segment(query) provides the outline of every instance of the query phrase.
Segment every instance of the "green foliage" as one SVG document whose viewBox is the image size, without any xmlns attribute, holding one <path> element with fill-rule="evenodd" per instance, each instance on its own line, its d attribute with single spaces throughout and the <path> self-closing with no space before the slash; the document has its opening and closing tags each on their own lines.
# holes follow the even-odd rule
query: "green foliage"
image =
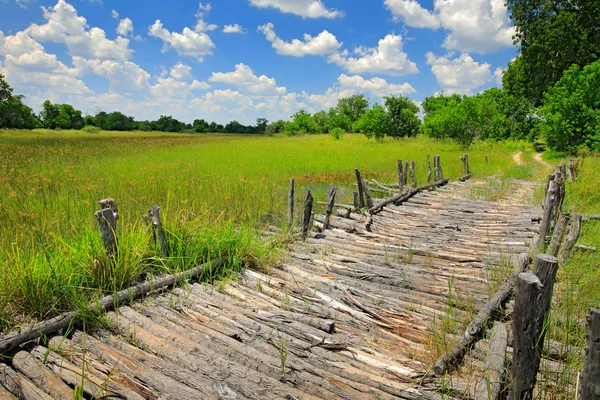
<svg viewBox="0 0 600 400">
<path fill-rule="evenodd" d="M 489 99 L 493 104 L 496 111 L 493 122 L 487 131 L 482 134 L 482 139 L 504 140 L 509 138 L 514 140 L 531 139 L 531 133 L 535 124 L 533 104 L 525 98 L 511 95 L 508 91 L 497 88 L 490 88 L 477 96 Z"/>
<path fill-rule="evenodd" d="M 421 125 L 421 121 L 418 117 L 419 107 L 413 103 L 410 99 L 401 95 L 399 96 L 390 96 L 384 97 L 385 101 L 385 106 L 388 112 L 388 122 L 389 128 L 387 133 L 389 136 L 397 138 L 402 137 L 413 137 L 417 135 Z"/>
<path fill-rule="evenodd" d="M 353 131 L 362 133 L 369 138 L 375 137 L 376 140 L 382 140 L 389 130 L 388 116 L 384 107 L 380 105 L 376 104 L 372 108 L 368 109 L 360 119 L 353 124 Z"/>
<path fill-rule="evenodd" d="M 0 74 L 0 128 L 31 129 L 41 126 L 40 122 L 33 112 L 31 108 L 22 103 L 24 97 L 21 95 L 13 95 L 13 90 L 4 79 L 4 75 Z"/>
<path fill-rule="evenodd" d="M 297 122 L 293 121 L 286 123 L 284 129 L 282 133 L 287 136 L 292 136 L 305 134 L 306 132 Z"/>
<path fill-rule="evenodd" d="M 286 122 L 283 120 L 279 120 L 277 121 L 272 123 L 268 125 L 265 129 L 265 134 L 269 135 L 270 136 L 278 134 L 283 132 L 286 125 Z"/>
<path fill-rule="evenodd" d="M 85 125 L 81 130 L 81 131 L 89 133 L 98 133 L 102 131 L 102 129 L 96 126 L 89 125 Z"/>
<path fill-rule="evenodd" d="M 103 130 L 116 131 L 129 131 L 134 129 L 136 125 L 134 118 L 127 116 L 120 112 L 115 112 L 107 113 L 101 110 L 94 118 L 93 124 L 89 124 L 92 125 L 97 126 Z M 88 121 L 88 116 L 86 116 L 86 124 Z"/>
<path fill-rule="evenodd" d="M 312 134 L 314 133 L 318 133 L 319 127 L 310 114 L 303 110 L 298 111 L 300 112 L 295 113 L 292 117 L 294 122 L 298 127 L 294 126 L 293 129 L 295 131 Z"/>
<path fill-rule="evenodd" d="M 51 129 L 81 129 L 85 125 L 85 121 L 80 110 L 76 110 L 71 104 L 54 104 L 47 100 L 43 104 L 43 108 L 40 114 L 44 127 Z"/>
<path fill-rule="evenodd" d="M 442 108 L 451 106 L 455 106 L 462 101 L 465 96 L 462 96 L 458 94 L 453 94 L 449 96 L 445 96 L 443 92 L 437 96 L 432 96 L 425 98 L 422 104 L 423 109 L 426 115 L 428 115 Z"/>
<path fill-rule="evenodd" d="M 327 126 L 328 119 L 328 115 L 326 111 L 322 110 L 313 115 L 313 119 L 317 124 L 319 128 L 319 132 L 324 133 L 328 133 Z"/>
<path fill-rule="evenodd" d="M 525 96 L 536 105 L 541 104 L 544 92 L 560 79 L 564 71 L 574 64 L 582 67 L 598 59 L 600 54 L 600 3 L 596 0 L 534 0 L 530 1 L 518 0 L 507 0 L 507 6 L 516 29 L 514 41 L 520 48 L 521 56 L 514 62 L 509 64 L 509 69 L 503 80 L 504 86 L 515 96 Z"/>
<path fill-rule="evenodd" d="M 538 126 L 539 131 L 544 136 L 549 148 L 560 151 L 575 152 L 578 147 L 585 147 L 591 150 L 600 150 L 600 61 L 597 61 L 581 69 L 575 65 L 569 68 L 555 86 L 549 89 L 544 98 L 544 105 L 538 109 L 542 118 Z"/>
<path fill-rule="evenodd" d="M 352 122 L 349 117 L 345 114 L 340 112 L 335 108 L 331 108 L 328 113 L 328 118 L 326 124 L 326 128 L 328 132 L 336 128 L 339 128 L 346 132 L 352 132 Z"/>
<path fill-rule="evenodd" d="M 336 108 L 337 113 L 345 115 L 350 121 L 350 125 L 357 121 L 365 112 L 369 105 L 369 100 L 365 96 L 361 94 L 339 99 Z"/>
<path fill-rule="evenodd" d="M 339 140 L 342 138 L 345 133 L 345 132 L 342 128 L 336 127 L 337 128 L 333 128 L 329 133 L 334 139 Z"/>
</svg>

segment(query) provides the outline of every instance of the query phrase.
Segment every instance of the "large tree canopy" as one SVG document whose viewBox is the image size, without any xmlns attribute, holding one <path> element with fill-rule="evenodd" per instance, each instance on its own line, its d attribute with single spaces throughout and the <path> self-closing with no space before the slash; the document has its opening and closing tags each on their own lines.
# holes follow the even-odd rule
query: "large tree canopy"
<svg viewBox="0 0 600 400">
<path fill-rule="evenodd" d="M 574 64 L 582 67 L 600 58 L 600 1 L 596 0 L 507 0 L 506 3 L 517 32 L 514 37 L 515 44 L 519 46 L 521 54 L 509 67 L 503 78 L 503 85 L 513 95 L 526 97 L 536 105 L 541 104 L 544 92 L 561 78 L 564 71 Z"/>
<path fill-rule="evenodd" d="M 4 75 L 0 74 L 0 128 L 32 129 L 39 126 L 40 122 L 33 112 L 31 108 L 22 103 L 23 95 L 13 95 L 13 89 L 4 79 Z"/>
</svg>

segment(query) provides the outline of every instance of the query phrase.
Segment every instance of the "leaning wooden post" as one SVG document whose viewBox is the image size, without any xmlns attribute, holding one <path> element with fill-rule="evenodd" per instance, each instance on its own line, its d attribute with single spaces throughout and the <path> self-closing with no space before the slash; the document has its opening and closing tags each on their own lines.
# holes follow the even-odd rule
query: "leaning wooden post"
<svg viewBox="0 0 600 400">
<path fill-rule="evenodd" d="M 407 161 L 405 161 L 404 166 L 403 177 L 403 181 L 404 185 L 407 185 L 408 181 L 409 171 L 409 162 Z"/>
<path fill-rule="evenodd" d="M 533 399 L 533 392 L 540 363 L 540 354 L 537 353 L 536 344 L 541 332 L 544 317 L 539 312 L 540 297 L 543 287 L 538 277 L 530 273 L 520 273 L 517 278 L 515 293 L 514 317 L 512 323 L 514 341 L 513 346 L 513 355 L 511 371 L 512 379 L 511 388 L 508 399 L 512 400 Z"/>
<path fill-rule="evenodd" d="M 571 158 L 569 162 L 567 167 L 567 171 L 568 179 L 569 183 L 573 183 L 575 181 L 574 164 L 574 160 Z"/>
<path fill-rule="evenodd" d="M 153 236 L 155 243 L 157 243 L 159 247 L 159 253 L 160 257 L 165 258 L 169 256 L 167 246 L 166 239 L 162 225 L 159 212 L 159 206 L 155 205 L 148 210 L 148 216 L 152 222 L 153 232 Z"/>
<path fill-rule="evenodd" d="M 398 177 L 399 193 L 402 193 L 404 189 L 404 177 L 403 166 L 403 162 L 400 158 L 400 160 L 398 160 Z"/>
<path fill-rule="evenodd" d="M 294 203 L 295 185 L 295 181 L 293 177 L 290 181 L 288 195 L 288 228 L 291 228 L 293 224 L 294 220 L 293 218 L 294 214 Z"/>
<path fill-rule="evenodd" d="M 570 216 L 565 214 L 561 214 L 554 228 L 553 234 L 550 243 L 548 247 L 547 253 L 551 255 L 556 257 L 558 255 L 558 251 L 564 235 L 565 230 L 567 225 L 570 220 Z"/>
<path fill-rule="evenodd" d="M 586 334 L 587 344 L 585 348 L 586 356 L 581 377 L 580 395 L 582 400 L 600 400 L 600 309 L 590 309 L 586 319 L 587 323 L 587 332 Z"/>
<path fill-rule="evenodd" d="M 409 168 L 411 184 L 412 188 L 416 188 L 417 186 L 417 184 L 415 172 L 415 161 L 414 160 L 410 161 L 410 163 Z"/>
<path fill-rule="evenodd" d="M 303 224 L 302 231 L 302 235 L 303 239 L 307 238 L 309 231 L 312 225 L 311 222 L 312 217 L 313 197 L 310 190 L 308 191 L 304 206 Z"/>
<path fill-rule="evenodd" d="M 359 197 L 359 204 L 360 208 L 364 208 L 365 206 L 364 190 L 363 183 L 361 176 L 361 174 L 358 168 L 355 168 L 355 173 L 357 181 Z"/>
<path fill-rule="evenodd" d="M 365 203 L 367 208 L 370 209 L 374 206 L 374 203 L 370 194 L 370 191 L 366 182 L 363 178 L 362 180 L 363 190 L 365 199 Z"/>
<path fill-rule="evenodd" d="M 556 185 L 554 180 L 549 181 L 548 190 L 543 204 L 544 212 L 541 222 L 539 236 L 535 247 L 539 250 L 542 250 L 545 245 L 546 240 L 546 236 L 552 219 L 556 201 L 557 201 L 556 190 Z"/>
<path fill-rule="evenodd" d="M 554 284 L 556 279 L 556 275 L 558 270 L 558 259 L 553 256 L 546 254 L 538 254 L 535 260 L 534 273 L 539 279 L 542 286 L 539 305 L 539 312 L 542 317 L 543 323 L 549 313 L 552 297 Z M 543 352 L 543 348 L 546 329 L 541 328 L 541 332 L 537 340 L 536 345 L 537 351 L 540 356 Z"/>
<path fill-rule="evenodd" d="M 468 154 L 465 154 L 464 157 L 464 166 L 465 174 L 468 175 L 470 174 L 469 162 L 469 158 Z"/>
<path fill-rule="evenodd" d="M 559 256 L 561 263 L 564 263 L 569 256 L 578 239 L 580 235 L 582 218 L 580 214 L 573 214 L 571 217 L 571 223 L 568 234 L 560 251 Z"/>
<path fill-rule="evenodd" d="M 353 205 L 355 210 L 358 210 L 360 207 L 359 200 L 359 196 L 358 192 L 354 191 L 353 192 Z"/>
<path fill-rule="evenodd" d="M 332 215 L 335 202 L 336 192 L 337 194 L 337 188 L 333 187 L 330 192 L 330 196 L 328 205 L 324 222 L 323 223 L 322 231 L 324 231 L 329 228 L 328 227 L 331 219 L 331 215 Z"/>
<path fill-rule="evenodd" d="M 118 254 L 117 237 L 117 231 L 116 222 L 118 218 L 118 211 L 116 203 L 113 199 L 109 198 L 100 201 L 100 206 L 104 208 L 94 214 L 98 223 L 106 253 L 108 259 L 114 258 Z"/>
<path fill-rule="evenodd" d="M 488 355 L 485 364 L 485 370 L 482 376 L 479 377 L 476 384 L 474 398 L 476 400 L 494 400 L 498 399 L 500 393 L 503 385 L 506 356 L 508 337 L 508 331 L 506 325 L 502 323 L 495 322 L 490 334 L 490 342 Z"/>
<path fill-rule="evenodd" d="M 429 154 L 426 156 L 426 160 L 428 172 L 427 179 L 427 183 L 430 183 L 432 175 L 432 172 L 430 159 L 430 155 Z"/>
</svg>

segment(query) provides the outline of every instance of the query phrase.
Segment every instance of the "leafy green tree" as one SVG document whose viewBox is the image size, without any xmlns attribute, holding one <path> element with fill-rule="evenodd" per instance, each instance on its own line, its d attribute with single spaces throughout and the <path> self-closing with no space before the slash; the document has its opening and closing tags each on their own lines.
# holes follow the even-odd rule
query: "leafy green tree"
<svg viewBox="0 0 600 400">
<path fill-rule="evenodd" d="M 71 104 L 52 104 L 48 99 L 43 103 L 43 107 L 41 113 L 41 117 L 44 127 L 51 129 L 80 129 L 85 125 L 85 121 L 80 110 L 75 109 Z"/>
<path fill-rule="evenodd" d="M 539 108 L 539 112 L 542 117 L 538 127 L 550 148 L 560 151 L 574 152 L 578 147 L 584 146 L 592 150 L 600 150 L 600 60 L 581 68 L 573 66 L 566 71 L 561 79 L 546 93 L 543 106 Z"/>
<path fill-rule="evenodd" d="M 265 130 L 265 134 L 272 136 L 273 135 L 278 134 L 283 132 L 286 125 L 286 121 L 282 120 L 278 120 L 278 121 L 272 123 L 267 126 Z"/>
<path fill-rule="evenodd" d="M 262 134 L 264 134 L 269 121 L 267 119 L 263 118 L 257 118 L 256 122 L 255 133 Z"/>
<path fill-rule="evenodd" d="M 314 120 L 317 124 L 319 128 L 319 132 L 322 133 L 328 133 L 327 126 L 328 119 L 328 115 L 326 111 L 322 110 L 313 115 Z"/>
<path fill-rule="evenodd" d="M 519 47 L 521 55 L 517 61 L 510 64 L 509 69 L 503 80 L 504 87 L 513 95 L 518 96 L 523 94 L 536 105 L 541 104 L 544 92 L 560 79 L 564 71 L 574 64 L 582 67 L 600 58 L 600 2 L 596 0 L 507 0 L 506 4 L 511 13 L 511 17 L 516 29 L 514 41 Z"/>
<path fill-rule="evenodd" d="M 345 133 L 345 132 L 342 128 L 336 127 L 337 128 L 333 128 L 329 133 L 334 139 L 339 140 L 342 138 Z"/>
<path fill-rule="evenodd" d="M 5 80 L 3 75 L 0 73 L 0 128 L 30 129 L 38 127 L 41 125 L 39 120 L 35 115 L 30 107 L 26 106 L 22 101 L 24 97 L 23 95 L 13 95 L 13 90 Z"/>
<path fill-rule="evenodd" d="M 314 133 L 318 133 L 319 127 L 312 117 L 312 116 L 303 109 L 296 113 L 292 116 L 293 122 L 298 125 L 297 132 L 303 131 L 304 133 L 308 133 L 312 134 Z"/>
<path fill-rule="evenodd" d="M 513 96 L 505 90 L 498 88 L 490 88 L 477 96 L 489 99 L 493 104 L 496 111 L 493 122 L 483 135 L 482 133 L 481 139 L 491 139 L 495 140 L 514 139 L 532 139 L 532 133 L 535 125 L 534 110 L 533 104 L 525 98 Z"/>
<path fill-rule="evenodd" d="M 376 104 L 371 108 L 366 110 L 366 112 L 362 115 L 360 119 L 353 124 L 353 132 L 362 133 L 369 138 L 375 137 L 376 140 L 382 140 L 389 132 L 389 122 L 387 112 L 383 106 Z"/>
<path fill-rule="evenodd" d="M 419 107 L 408 98 L 401 95 L 399 96 L 392 96 L 384 97 L 388 115 L 388 125 L 389 123 L 388 135 L 392 137 L 409 137 L 416 136 L 418 133 L 421 125 L 421 121 L 418 117 Z"/>
<path fill-rule="evenodd" d="M 457 94 L 453 94 L 447 97 L 443 92 L 436 96 L 426 97 L 422 103 L 422 106 L 425 114 L 428 115 L 442 108 L 450 106 L 455 106 L 463 100 L 463 96 Z"/>
<path fill-rule="evenodd" d="M 186 128 L 184 123 L 179 121 L 171 116 L 167 116 L 161 115 L 159 119 L 151 122 L 152 128 L 153 131 L 166 132 L 181 132 Z"/>
<path fill-rule="evenodd" d="M 329 132 L 337 127 L 345 131 L 344 132 L 352 132 L 352 122 L 349 117 L 345 114 L 340 112 L 337 108 L 331 108 L 328 113 L 326 125 L 326 130 Z"/>
<path fill-rule="evenodd" d="M 196 119 L 193 121 L 192 128 L 193 130 L 198 133 L 205 133 L 209 132 L 209 130 L 210 126 L 208 122 L 203 119 Z"/>
<path fill-rule="evenodd" d="M 338 113 L 343 114 L 350 120 L 350 126 L 362 116 L 365 112 L 369 105 L 369 100 L 365 96 L 361 94 L 339 99 L 337 104 L 336 109 Z"/>
<path fill-rule="evenodd" d="M 305 134 L 306 130 L 302 127 L 301 127 L 299 123 L 295 121 L 291 121 L 287 123 L 286 122 L 284 129 L 282 133 L 287 136 L 291 136 Z"/>
</svg>

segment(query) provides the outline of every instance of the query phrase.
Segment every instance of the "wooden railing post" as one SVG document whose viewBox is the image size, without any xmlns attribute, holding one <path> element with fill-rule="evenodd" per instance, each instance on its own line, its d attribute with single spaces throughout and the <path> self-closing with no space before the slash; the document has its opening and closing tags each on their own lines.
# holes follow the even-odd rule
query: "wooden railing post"
<svg viewBox="0 0 600 400">
<path fill-rule="evenodd" d="M 551 255 L 557 257 L 558 253 L 564 234 L 567 225 L 570 219 L 570 216 L 565 214 L 561 214 L 554 228 L 553 234 L 550 243 L 548 247 L 547 253 Z"/>
<path fill-rule="evenodd" d="M 580 214 L 572 214 L 571 218 L 571 222 L 568 234 L 559 253 L 559 259 L 561 263 L 565 262 L 576 243 L 580 235 L 582 218 Z"/>
<path fill-rule="evenodd" d="M 94 214 L 99 225 L 103 243 L 106 251 L 107 258 L 111 259 L 117 255 L 117 231 L 116 222 L 118 219 L 118 210 L 116 202 L 111 197 L 100 201 L 100 207 L 103 208 Z"/>
<path fill-rule="evenodd" d="M 484 156 L 484 161 L 487 166 L 489 161 L 488 159 L 488 156 L 486 156 L 488 155 Z"/>
<path fill-rule="evenodd" d="M 411 184 L 412 188 L 416 188 L 417 186 L 417 184 L 415 172 L 415 161 L 413 160 L 411 161 L 410 162 L 409 169 Z"/>
<path fill-rule="evenodd" d="M 313 197 L 310 190 L 308 191 L 304 206 L 303 224 L 302 231 L 302 235 L 303 239 L 306 239 L 312 225 L 312 215 L 313 201 Z"/>
<path fill-rule="evenodd" d="M 169 256 L 168 251 L 165 234 L 163 229 L 159 211 L 160 210 L 159 206 L 155 205 L 148 210 L 148 215 L 152 222 L 153 231 L 153 235 L 154 241 L 158 244 L 160 257 L 165 258 Z"/>
<path fill-rule="evenodd" d="M 543 286 L 541 291 L 539 307 L 539 313 L 542 317 L 542 321 L 544 321 L 549 313 L 555 280 L 559 265 L 558 260 L 556 257 L 546 254 L 538 254 L 535 260 L 534 273 L 538 278 Z M 546 329 L 542 329 L 537 341 L 537 352 L 541 355 L 543 351 L 543 347 Z"/>
<path fill-rule="evenodd" d="M 514 341 L 513 346 L 513 354 L 511 371 L 512 379 L 508 400 L 533 399 L 533 392 L 540 363 L 540 355 L 535 348 L 541 333 L 544 318 L 539 312 L 540 297 L 543 287 L 538 277 L 530 273 L 520 273 L 517 278 L 515 293 L 514 317 L 512 323 Z"/>
<path fill-rule="evenodd" d="M 567 169 L 567 174 L 569 183 L 573 183 L 575 181 L 574 164 L 574 160 L 571 158 L 568 164 Z"/>
<path fill-rule="evenodd" d="M 323 221 L 323 226 L 322 231 L 324 231 L 329 228 L 328 227 L 331 219 L 331 215 L 332 215 L 335 202 L 336 192 L 337 194 L 337 188 L 333 187 L 330 192 L 329 197 L 329 201 L 324 222 Z"/>
<path fill-rule="evenodd" d="M 400 158 L 398 161 L 398 177 L 399 193 L 402 193 L 404 189 L 404 177 L 403 166 L 403 162 Z"/>
<path fill-rule="evenodd" d="M 358 192 L 354 191 L 353 192 L 353 205 L 355 210 L 360 209 L 359 196 Z"/>
<path fill-rule="evenodd" d="M 427 177 L 427 183 L 430 183 L 432 175 L 432 171 L 430 159 L 430 155 L 428 154 L 427 153 L 426 160 L 428 172 Z"/>
<path fill-rule="evenodd" d="M 582 400 L 600 400 L 600 309 L 590 309 L 587 318 L 587 332 L 586 334 L 587 344 L 585 348 L 586 356 L 581 376 L 580 395 Z"/>
<path fill-rule="evenodd" d="M 549 180 L 548 185 L 548 189 L 543 204 L 544 212 L 540 226 L 540 230 L 538 240 L 535 247 L 539 250 L 541 250 L 545 247 L 546 238 L 554 212 L 556 207 L 557 197 L 557 193 L 556 184 L 555 180 Z"/>
<path fill-rule="evenodd" d="M 364 187 L 360 172 L 358 168 L 355 168 L 355 173 L 357 181 L 359 198 L 359 204 L 360 208 L 364 208 L 365 206 Z"/>
<path fill-rule="evenodd" d="M 362 183 L 365 200 L 365 204 L 368 209 L 372 208 L 374 205 L 374 203 L 371 196 L 369 188 L 365 180 L 363 179 L 362 178 Z"/>
<path fill-rule="evenodd" d="M 294 220 L 293 218 L 294 214 L 294 203 L 295 185 L 295 181 L 293 177 L 290 181 L 288 195 L 288 216 L 287 220 L 288 224 L 288 228 L 292 228 Z"/>
<path fill-rule="evenodd" d="M 407 161 L 406 160 L 404 164 L 403 179 L 403 184 L 406 185 L 407 185 L 408 181 L 409 171 L 409 162 Z"/>
</svg>

